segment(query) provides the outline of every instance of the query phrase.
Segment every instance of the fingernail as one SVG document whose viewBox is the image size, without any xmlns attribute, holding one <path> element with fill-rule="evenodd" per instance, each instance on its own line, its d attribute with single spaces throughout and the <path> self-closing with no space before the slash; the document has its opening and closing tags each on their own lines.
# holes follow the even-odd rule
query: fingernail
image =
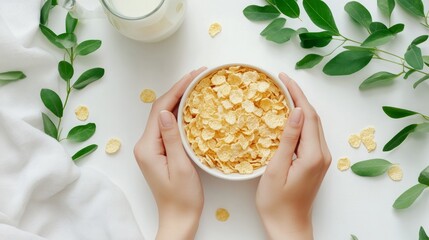
<svg viewBox="0 0 429 240">
<path fill-rule="evenodd" d="M 289 121 L 290 125 L 295 126 L 299 125 L 300 122 L 302 117 L 302 109 L 298 107 L 294 109 L 291 114 L 289 118 Z"/>
<path fill-rule="evenodd" d="M 163 128 L 171 128 L 173 125 L 173 119 L 170 112 L 165 110 L 162 110 L 160 113 L 160 121 Z"/>
</svg>

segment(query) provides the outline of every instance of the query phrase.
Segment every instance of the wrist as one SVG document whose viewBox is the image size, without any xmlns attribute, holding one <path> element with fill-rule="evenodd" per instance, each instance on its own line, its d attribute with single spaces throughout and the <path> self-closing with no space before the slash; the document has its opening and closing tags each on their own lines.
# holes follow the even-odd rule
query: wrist
<svg viewBox="0 0 429 240">
<path fill-rule="evenodd" d="M 200 217 L 191 215 L 175 216 L 160 216 L 159 226 L 156 239 L 158 240 L 181 239 L 185 240 L 194 239 L 198 228 L 199 224 Z"/>
<path fill-rule="evenodd" d="M 303 216 L 295 217 L 291 216 L 287 217 L 283 216 L 273 217 L 261 217 L 267 234 L 269 239 L 274 240 L 280 239 L 285 240 L 313 240 L 313 230 L 311 216 Z"/>
</svg>

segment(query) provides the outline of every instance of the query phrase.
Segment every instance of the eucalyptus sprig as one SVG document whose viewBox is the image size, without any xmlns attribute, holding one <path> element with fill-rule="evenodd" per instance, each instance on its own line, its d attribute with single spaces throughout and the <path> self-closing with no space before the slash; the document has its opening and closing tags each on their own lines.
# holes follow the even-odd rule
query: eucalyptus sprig
<svg viewBox="0 0 429 240">
<path fill-rule="evenodd" d="M 417 115 L 422 118 L 423 122 L 411 124 L 405 127 L 401 130 L 390 140 L 384 145 L 383 151 L 390 151 L 394 149 L 400 145 L 410 134 L 415 133 L 429 133 L 429 116 L 423 114 L 418 112 L 406 109 L 388 106 L 383 106 L 382 108 L 385 113 L 390 117 L 394 119 L 404 118 L 410 116 Z"/>
<path fill-rule="evenodd" d="M 425 189 L 429 188 L 429 166 L 423 170 L 420 174 L 418 179 L 418 183 L 407 190 L 398 197 L 395 201 L 393 205 L 394 209 L 404 209 L 410 207 L 422 193 Z"/>
<path fill-rule="evenodd" d="M 413 85 L 414 89 L 429 78 L 429 70 L 424 70 L 425 65 L 429 65 L 429 56 L 424 56 L 418 45 L 423 43 L 428 39 L 428 35 L 417 36 L 409 45 L 402 56 L 379 47 L 394 40 L 397 34 L 404 30 L 405 25 L 401 23 L 390 26 L 390 17 L 395 7 L 395 0 L 377 0 L 378 7 L 389 19 L 389 27 L 381 22 L 373 21 L 371 14 L 361 3 L 354 1 L 347 3 L 344 8 L 350 17 L 368 32 L 363 42 L 343 35 L 338 28 L 330 8 L 323 0 L 303 0 L 303 7 L 312 22 L 323 30 L 318 32 L 308 32 L 305 28 L 295 29 L 284 27 L 287 18 L 298 18 L 301 12 L 299 6 L 295 0 L 267 0 L 268 5 L 262 6 L 253 5 L 247 6 L 242 13 L 251 21 L 271 21 L 260 34 L 268 40 L 278 43 L 286 43 L 295 35 L 299 36 L 301 47 L 306 49 L 327 47 L 333 41 L 339 42 L 335 49 L 325 54 L 309 53 L 296 63 L 296 69 L 305 69 L 312 68 L 320 63 L 325 58 L 331 57 L 341 46 L 345 50 L 337 54 L 324 65 L 323 72 L 328 75 L 335 76 L 352 74 L 362 69 L 370 63 L 373 59 L 385 61 L 400 66 L 402 70 L 395 73 L 384 71 L 376 72 L 365 79 L 358 88 L 362 90 L 381 85 L 387 85 L 400 76 L 407 80 L 412 73 L 418 73 L 422 75 Z M 400 5 L 409 12 L 421 16 L 424 8 L 422 0 L 397 0 Z M 425 16 L 426 25 L 429 12 Z"/>
<path fill-rule="evenodd" d="M 26 75 L 21 71 L 7 71 L 9 72 L 4 72 L 0 73 L 0 83 L 4 83 L 9 82 L 20 80 L 26 78 Z"/>
<path fill-rule="evenodd" d="M 42 33 L 47 39 L 51 43 L 58 48 L 64 51 L 64 59 L 58 63 L 58 70 L 60 78 L 65 82 L 66 95 L 63 102 L 58 93 L 50 89 L 42 89 L 40 93 L 41 100 L 47 109 L 56 117 L 55 122 L 46 114 L 42 112 L 42 117 L 45 133 L 59 141 L 66 140 L 73 142 L 84 142 L 93 136 L 96 130 L 96 123 L 89 123 L 85 125 L 79 125 L 74 127 L 70 130 L 65 138 L 62 137 L 62 129 L 63 117 L 70 97 L 72 92 L 81 90 L 90 84 L 100 79 L 104 76 L 104 69 L 99 67 L 89 69 L 84 72 L 74 81 L 72 80 L 75 72 L 74 63 L 77 57 L 89 55 L 99 49 L 102 42 L 99 40 L 87 40 L 79 43 L 75 31 L 79 19 L 73 17 L 69 12 L 66 16 L 65 23 L 65 32 L 58 35 L 47 26 L 50 12 L 57 4 L 57 0 L 47 0 L 41 9 L 40 22 L 39 26 Z M 88 155 L 96 150 L 98 146 L 94 143 L 81 149 L 74 154 L 71 158 L 75 161 Z"/>
</svg>

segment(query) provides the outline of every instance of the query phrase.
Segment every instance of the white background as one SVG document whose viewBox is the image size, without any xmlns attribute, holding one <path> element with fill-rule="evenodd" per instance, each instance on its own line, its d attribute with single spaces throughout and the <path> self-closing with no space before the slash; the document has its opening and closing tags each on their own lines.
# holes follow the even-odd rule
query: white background
<svg viewBox="0 0 429 240">
<path fill-rule="evenodd" d="M 297 37 L 288 43 L 281 45 L 266 41 L 258 34 L 268 23 L 255 23 L 248 21 L 241 12 L 249 4 L 265 5 L 262 0 L 234 1 L 222 0 L 212 1 L 188 0 L 188 7 L 183 25 L 171 38 L 159 43 L 147 44 L 127 39 L 116 32 L 105 17 L 82 20 L 77 31 L 80 40 L 92 38 L 103 40 L 103 47 L 95 54 L 76 61 L 78 65 L 89 67 L 100 65 L 106 69 L 106 75 L 102 80 L 80 92 L 76 92 L 72 98 L 65 128 L 76 124 L 71 110 L 80 103 L 90 107 L 90 121 L 97 123 L 97 131 L 91 141 L 100 145 L 100 150 L 78 163 L 82 166 L 92 167 L 104 173 L 123 190 L 130 203 L 145 239 L 154 239 L 157 227 L 157 209 L 151 193 L 134 159 L 133 148 L 144 129 L 151 105 L 142 103 L 138 97 L 143 88 L 153 88 L 159 96 L 169 89 L 181 76 L 193 69 L 203 66 L 213 67 L 227 63 L 240 62 L 258 66 L 274 74 L 284 71 L 298 82 L 321 117 L 333 160 L 314 205 L 313 218 L 315 239 L 330 240 L 350 239 L 350 234 L 354 234 L 362 240 L 383 239 L 397 240 L 418 239 L 418 229 L 423 225 L 429 232 L 429 192 L 424 193 L 410 209 L 398 211 L 391 207 L 395 199 L 404 191 L 416 183 L 420 171 L 428 165 L 428 137 L 423 134 L 413 135 L 395 151 L 384 153 L 381 147 L 397 132 L 408 124 L 422 121 L 418 118 L 396 120 L 390 119 L 382 112 L 381 107 L 387 105 L 407 108 L 428 114 L 429 84 L 423 84 L 415 90 L 411 87 L 418 74 L 407 80 L 397 79 L 392 86 L 362 92 L 357 89 L 361 81 L 375 72 L 383 70 L 394 72 L 402 71 L 399 67 L 375 60 L 363 70 L 350 76 L 330 77 L 323 74 L 321 70 L 326 60 L 312 70 L 294 70 L 295 62 L 311 51 L 300 49 Z M 254 204 L 255 193 L 258 181 L 230 182 L 214 178 L 200 171 L 205 193 L 205 206 L 196 239 L 262 239 L 266 238 Z M 371 178 L 358 177 L 350 171 L 340 172 L 336 167 L 336 160 L 347 155 L 353 162 L 373 158 L 384 158 L 401 165 L 404 171 L 404 180 L 395 183 L 386 176 Z M 392 23 L 406 22 L 405 31 L 383 48 L 402 55 L 413 38 L 429 32 L 419 23 L 419 19 L 410 16 L 397 6 L 393 14 Z M 366 32 L 351 21 L 344 10 L 345 0 L 325 0 L 332 10 L 341 33 L 354 39 L 362 41 Z M 363 147 L 357 150 L 350 147 L 347 142 L 347 136 L 371 125 L 376 127 L 377 151 L 368 154 Z M 105 155 L 103 148 L 109 137 L 119 137 L 124 145 L 118 154 L 111 156 Z M 301 20 L 288 20 L 287 26 L 295 28 L 304 26 L 313 31 L 320 31 L 309 21 L 302 7 Z M 371 11 L 374 20 L 387 22 L 377 8 L 375 0 L 360 0 Z M 229 209 L 230 219 L 226 222 L 218 222 L 215 218 L 215 210 L 220 207 Z M 216 21 L 224 28 L 218 36 L 211 38 L 207 33 L 209 25 Z M 82 4 L 90 8 L 100 6 L 96 0 L 81 0 Z M 67 149 L 72 153 L 81 146 L 68 145 Z M 429 52 L 426 43 L 422 45 L 424 52 Z M 64 19 L 54 13 L 52 18 Z M 327 54 L 327 49 L 316 51 Z M 333 47 L 339 43 L 334 42 L 329 46 Z"/>
</svg>

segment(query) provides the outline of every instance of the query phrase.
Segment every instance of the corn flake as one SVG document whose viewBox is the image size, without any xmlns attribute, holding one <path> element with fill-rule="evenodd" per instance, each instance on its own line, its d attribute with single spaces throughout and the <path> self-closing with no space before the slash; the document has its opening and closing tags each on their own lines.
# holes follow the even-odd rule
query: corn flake
<svg viewBox="0 0 429 240">
<path fill-rule="evenodd" d="M 75 110 L 75 114 L 77 119 L 81 121 L 86 121 L 88 118 L 89 114 L 89 110 L 87 106 L 79 105 L 81 106 L 78 106 Z"/>
<path fill-rule="evenodd" d="M 348 141 L 351 147 L 355 148 L 359 148 L 360 144 L 361 144 L 361 140 L 360 135 L 356 134 L 353 134 L 349 136 Z"/>
<path fill-rule="evenodd" d="M 228 220 L 230 215 L 228 211 L 226 209 L 222 208 L 218 208 L 216 211 L 216 219 L 219 221 L 224 222 Z"/>
<path fill-rule="evenodd" d="M 222 26 L 218 23 L 216 22 L 211 24 L 208 31 L 210 36 L 213 38 L 214 37 L 221 32 L 222 28 Z"/>
<path fill-rule="evenodd" d="M 390 178 L 394 181 L 398 181 L 402 180 L 403 176 L 403 172 L 400 166 L 395 164 L 388 169 L 387 173 Z"/>
<path fill-rule="evenodd" d="M 140 97 L 141 101 L 145 103 L 151 103 L 155 101 L 156 99 L 156 95 L 154 91 L 150 89 L 145 89 L 141 92 Z"/>
<path fill-rule="evenodd" d="M 121 147 L 121 141 L 117 138 L 110 138 L 106 144 L 105 148 L 105 152 L 108 154 L 113 154 L 117 152 L 118 152 Z"/>
<path fill-rule="evenodd" d="M 343 171 L 345 171 L 349 169 L 351 164 L 350 159 L 347 157 L 343 157 L 338 160 L 337 165 L 338 170 Z"/>
</svg>

